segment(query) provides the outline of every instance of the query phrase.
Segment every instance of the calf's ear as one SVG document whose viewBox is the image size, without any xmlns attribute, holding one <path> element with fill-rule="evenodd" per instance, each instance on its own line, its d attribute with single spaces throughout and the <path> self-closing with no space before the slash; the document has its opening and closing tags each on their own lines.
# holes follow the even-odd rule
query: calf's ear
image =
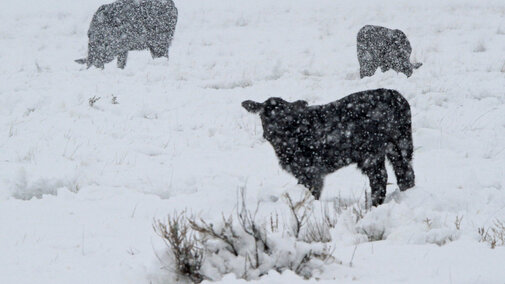
<svg viewBox="0 0 505 284">
<path fill-rule="evenodd" d="M 242 102 L 242 107 L 246 109 L 249 112 L 253 113 L 257 113 L 262 110 L 263 106 L 263 104 L 249 100 Z"/>
<path fill-rule="evenodd" d="M 419 63 L 414 63 L 412 64 L 414 69 L 417 69 L 423 65 L 422 63 L 418 62 Z"/>
<path fill-rule="evenodd" d="M 303 100 L 298 100 L 294 102 L 293 101 L 293 105 L 297 107 L 303 108 L 308 106 L 308 102 Z"/>
</svg>

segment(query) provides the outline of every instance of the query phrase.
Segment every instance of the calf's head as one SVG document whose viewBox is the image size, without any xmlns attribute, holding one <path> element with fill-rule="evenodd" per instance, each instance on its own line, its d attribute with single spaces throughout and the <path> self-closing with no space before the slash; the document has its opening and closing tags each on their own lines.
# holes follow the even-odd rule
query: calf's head
<svg viewBox="0 0 505 284">
<path fill-rule="evenodd" d="M 389 59 L 392 63 L 392 69 L 397 72 L 404 73 L 409 78 L 412 74 L 414 69 L 416 69 L 422 66 L 422 63 L 416 63 L 412 64 L 410 61 L 410 57 L 412 50 L 410 43 L 406 36 L 403 32 L 399 30 L 395 30 L 392 37 L 391 49 L 391 54 L 389 54 Z"/>
<path fill-rule="evenodd" d="M 260 103 L 249 100 L 242 102 L 242 106 L 248 111 L 252 113 L 258 113 L 261 119 L 264 132 L 263 135 L 267 140 L 271 141 L 276 138 L 284 136 L 288 136 L 302 124 L 302 116 L 306 109 L 308 104 L 306 101 L 300 100 L 293 102 L 287 102 L 281 98 L 273 97 L 262 103 Z"/>
</svg>

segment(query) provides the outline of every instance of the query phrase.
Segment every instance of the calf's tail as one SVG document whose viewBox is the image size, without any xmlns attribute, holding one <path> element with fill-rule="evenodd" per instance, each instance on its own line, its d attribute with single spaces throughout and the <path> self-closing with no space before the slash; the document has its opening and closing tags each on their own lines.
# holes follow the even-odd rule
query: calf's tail
<svg viewBox="0 0 505 284">
<path fill-rule="evenodd" d="M 413 153 L 414 149 L 412 136 L 411 115 L 410 107 L 407 101 L 401 96 L 397 101 L 399 102 L 397 110 L 397 116 L 395 120 L 398 124 L 394 127 L 393 134 L 390 140 L 389 146 L 387 149 L 387 154 L 388 160 L 392 163 L 399 188 L 403 191 L 414 186 L 415 184 L 415 175 L 412 167 Z"/>
<path fill-rule="evenodd" d="M 406 161 L 411 162 L 413 158 L 413 146 L 412 129 L 411 125 L 410 108 L 408 111 L 408 118 L 401 118 L 407 120 L 403 121 L 402 125 L 398 129 L 398 135 L 396 141 L 395 141 L 402 157 Z"/>
</svg>

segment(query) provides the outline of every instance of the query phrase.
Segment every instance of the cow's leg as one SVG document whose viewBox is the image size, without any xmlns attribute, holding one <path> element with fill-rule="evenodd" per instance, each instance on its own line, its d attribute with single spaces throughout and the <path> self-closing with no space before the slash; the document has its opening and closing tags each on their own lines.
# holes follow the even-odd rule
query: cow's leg
<svg viewBox="0 0 505 284">
<path fill-rule="evenodd" d="M 154 59 L 162 57 L 166 57 L 167 59 L 169 58 L 168 51 L 168 47 L 152 46 L 150 46 L 149 49 L 151 53 L 152 58 Z"/>
<path fill-rule="evenodd" d="M 324 177 L 314 174 L 308 174 L 298 178 L 298 182 L 303 185 L 309 190 L 316 200 L 319 200 L 323 188 L 324 182 Z"/>
<path fill-rule="evenodd" d="M 399 149 L 394 145 L 390 145 L 386 155 L 388 159 L 391 163 L 393 167 L 399 188 L 402 192 L 414 186 L 415 184 L 415 177 L 413 169 L 411 163 L 407 159 L 403 158 Z"/>
<path fill-rule="evenodd" d="M 367 165 L 362 170 L 368 177 L 370 182 L 372 201 L 372 205 L 375 206 L 381 205 L 384 201 L 386 196 L 387 174 L 385 163 L 385 157 L 381 157 Z"/>
<path fill-rule="evenodd" d="M 360 64 L 360 78 L 363 78 L 369 76 L 373 76 L 375 72 L 378 67 L 379 66 L 372 61 L 361 61 Z"/>
<path fill-rule="evenodd" d="M 117 67 L 123 69 L 124 69 L 125 65 L 126 65 L 127 59 L 128 51 L 126 51 L 119 54 L 117 60 Z"/>
<path fill-rule="evenodd" d="M 148 42 L 148 46 L 150 51 L 153 58 L 165 57 L 169 58 L 168 57 L 169 42 L 163 38 L 160 38 L 159 41 L 154 41 Z"/>
<path fill-rule="evenodd" d="M 392 68 L 387 64 L 382 64 L 380 67 L 382 72 L 384 72 L 382 73 L 386 72 Z"/>
<path fill-rule="evenodd" d="M 372 47 L 359 42 L 359 40 L 358 39 L 357 51 L 358 59 L 360 67 L 360 78 L 363 78 L 367 76 L 372 76 L 375 72 L 378 67 L 379 67 L 375 57 L 373 53 L 370 50 Z"/>
<path fill-rule="evenodd" d="M 310 190 L 312 194 L 316 200 L 319 200 L 322 192 L 324 181 L 322 177 L 318 177 L 313 179 L 312 178 Z"/>
</svg>

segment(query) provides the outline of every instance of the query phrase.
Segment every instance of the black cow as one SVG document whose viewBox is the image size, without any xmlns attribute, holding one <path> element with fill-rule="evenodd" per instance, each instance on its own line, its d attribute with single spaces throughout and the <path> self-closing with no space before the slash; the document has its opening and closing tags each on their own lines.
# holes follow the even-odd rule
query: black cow
<svg viewBox="0 0 505 284">
<path fill-rule="evenodd" d="M 366 25 L 359 30 L 357 37 L 357 54 L 360 67 L 360 77 L 371 76 L 375 73 L 376 69 L 380 67 L 382 72 L 386 72 L 390 69 L 403 73 L 408 77 L 412 76 L 413 70 L 422 66 L 422 63 L 411 63 L 409 59 L 412 51 L 410 43 L 405 34 L 399 29 L 394 30 L 379 26 Z"/>
<path fill-rule="evenodd" d="M 92 19 L 88 33 L 89 42 L 88 45 L 88 54 L 87 58 L 79 59 L 75 61 L 82 64 L 87 64 L 88 68 L 92 65 L 99 68 L 103 68 L 105 64 L 117 57 L 117 66 L 122 69 L 126 64 L 128 51 L 137 50 L 149 49 L 153 58 L 164 57 L 168 57 L 168 52 L 174 33 L 178 16 L 178 11 L 172 0 L 119 0 L 110 4 L 103 5 L 97 10 Z"/>
<path fill-rule="evenodd" d="M 299 183 L 310 189 L 315 199 L 319 199 L 323 186 L 324 176 L 354 162 L 362 172 L 368 176 L 372 192 L 372 202 L 374 206 L 382 204 L 386 194 L 387 174 L 385 164 L 386 156 L 392 164 L 400 190 L 403 191 L 414 186 L 415 178 L 412 166 L 413 149 L 410 106 L 406 99 L 396 90 L 378 89 L 355 93 L 328 104 L 309 107 L 306 101 L 288 102 L 280 98 L 270 98 L 263 103 L 248 100 L 243 102 L 242 106 L 251 113 L 259 113 L 264 131 L 263 136 L 273 147 L 282 168 L 295 176 Z"/>
</svg>

